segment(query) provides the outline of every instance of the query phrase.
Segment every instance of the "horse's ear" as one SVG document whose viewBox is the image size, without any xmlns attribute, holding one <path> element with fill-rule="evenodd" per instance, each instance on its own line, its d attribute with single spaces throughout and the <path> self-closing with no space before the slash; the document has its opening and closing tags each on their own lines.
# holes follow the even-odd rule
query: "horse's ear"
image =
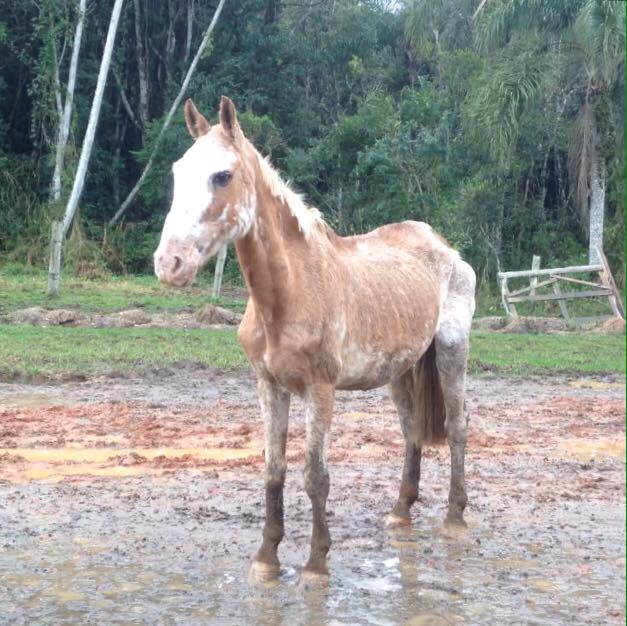
<svg viewBox="0 0 627 626">
<path fill-rule="evenodd" d="M 187 127 L 192 137 L 195 139 L 208 133 L 210 129 L 210 125 L 206 118 L 199 112 L 191 99 L 187 99 L 184 106 L 184 114 Z"/>
<path fill-rule="evenodd" d="M 220 123 L 223 129 L 233 140 L 236 143 L 240 142 L 243 138 L 243 134 L 238 122 L 235 105 L 227 96 L 221 96 L 219 115 Z"/>
</svg>

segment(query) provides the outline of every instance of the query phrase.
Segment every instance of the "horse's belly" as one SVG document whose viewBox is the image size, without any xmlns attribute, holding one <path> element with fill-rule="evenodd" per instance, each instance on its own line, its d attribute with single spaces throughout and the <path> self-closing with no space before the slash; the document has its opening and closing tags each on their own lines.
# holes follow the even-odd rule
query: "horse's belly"
<svg viewBox="0 0 627 626">
<path fill-rule="evenodd" d="M 388 352 L 355 348 L 347 349 L 342 359 L 342 366 L 335 385 L 337 389 L 348 390 L 365 390 L 380 387 L 399 377 L 416 363 L 430 343 L 426 340 L 424 344 L 403 348 L 392 352 Z"/>
</svg>

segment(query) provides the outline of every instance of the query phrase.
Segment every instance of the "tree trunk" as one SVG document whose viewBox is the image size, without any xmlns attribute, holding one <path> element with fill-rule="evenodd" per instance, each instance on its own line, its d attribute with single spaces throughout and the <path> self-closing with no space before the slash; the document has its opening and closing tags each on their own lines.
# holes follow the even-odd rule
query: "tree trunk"
<svg viewBox="0 0 627 626">
<path fill-rule="evenodd" d="M 225 0 L 221 0 L 214 13 L 212 20 L 204 35 L 200 45 L 189 67 L 180 89 L 166 117 L 158 135 L 147 163 L 139 179 L 122 204 L 108 223 L 109 227 L 113 226 L 117 222 L 133 201 L 137 195 L 147 176 L 152 167 L 155 156 L 166 131 L 169 126 L 174 115 L 178 108 L 188 86 L 194 71 L 199 61 L 208 42 L 222 10 Z"/>
<path fill-rule="evenodd" d="M 183 60 L 184 64 L 187 64 L 189 57 L 191 53 L 191 48 L 193 33 L 193 23 L 194 7 L 193 0 L 187 0 L 187 19 L 186 38 L 184 58 Z"/>
<path fill-rule="evenodd" d="M 227 251 L 227 245 L 222 245 L 219 250 L 216 261 L 213 286 L 212 291 L 212 298 L 216 299 L 219 298 L 220 294 Z"/>
<path fill-rule="evenodd" d="M 266 0 L 265 10 L 264 15 L 264 24 L 269 25 L 273 24 L 278 21 L 279 14 L 280 10 L 280 0 Z"/>
<path fill-rule="evenodd" d="M 56 297 L 58 294 L 60 279 L 61 253 L 63 238 L 63 224 L 59 221 L 53 221 L 51 227 L 51 239 L 50 246 L 49 267 L 47 293 L 47 297 Z"/>
<path fill-rule="evenodd" d="M 604 215 L 605 193 L 605 168 L 603 163 L 599 161 L 596 155 L 591 164 L 590 175 L 590 199 L 589 222 L 589 264 L 594 265 L 601 264 L 601 260 L 597 248 L 603 250 L 603 231 Z"/>
<path fill-rule="evenodd" d="M 140 0 L 134 0 L 134 21 L 136 44 L 136 52 L 138 69 L 139 85 L 140 107 L 140 118 L 144 130 L 149 120 L 149 91 L 146 50 L 143 41 L 141 29 L 141 15 Z"/>
<path fill-rule="evenodd" d="M 69 71 L 67 89 L 62 117 L 60 117 L 56 148 L 55 165 L 52 181 L 52 197 L 53 201 L 58 202 L 61 197 L 61 178 L 64 165 L 64 156 L 69 134 L 71 120 L 79 54 L 86 9 L 86 0 L 79 0 L 79 10 L 73 44 L 72 53 Z"/>
<path fill-rule="evenodd" d="M 174 63 L 174 56 L 176 49 L 176 35 L 175 31 L 177 18 L 178 14 L 173 7 L 172 0 L 168 0 L 168 28 L 166 38 L 165 63 L 165 74 L 166 86 L 168 86 L 172 79 Z"/>
</svg>

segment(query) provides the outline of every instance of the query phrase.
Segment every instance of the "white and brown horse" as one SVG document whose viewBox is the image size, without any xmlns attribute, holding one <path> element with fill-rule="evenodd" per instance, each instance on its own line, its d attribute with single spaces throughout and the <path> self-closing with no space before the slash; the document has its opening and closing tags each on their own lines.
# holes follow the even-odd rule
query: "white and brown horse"
<svg viewBox="0 0 627 626">
<path fill-rule="evenodd" d="M 447 521 L 462 523 L 467 500 L 464 473 L 467 421 L 464 410 L 464 393 L 469 334 L 474 310 L 475 274 L 469 265 L 427 224 L 409 221 L 385 226 L 362 236 L 340 237 L 286 185 L 242 133 L 233 103 L 224 96 L 220 102 L 219 123 L 212 127 L 189 99 L 185 105 L 185 121 L 195 143 L 173 166 L 174 182 L 173 200 L 154 259 L 157 277 L 166 284 L 189 285 L 205 262 L 225 244 L 233 241 L 250 296 L 238 335 L 258 378 L 258 393 L 265 425 L 265 460 L 266 516 L 262 544 L 253 561 L 252 574 L 264 580 L 279 575 L 278 545 L 283 536 L 283 489 L 286 470 L 286 441 L 291 393 L 302 397 L 306 407 L 306 441 L 305 488 L 312 502 L 313 524 L 310 555 L 302 576 L 323 582 L 328 575 L 327 554 L 331 543 L 326 516 L 329 479 L 326 456 L 335 389 L 359 390 L 388 385 L 399 415 L 406 446 L 399 496 L 388 521 L 393 524 L 410 524 L 410 508 L 417 499 L 422 445 L 448 440 L 451 456 L 451 475 Z"/>
</svg>

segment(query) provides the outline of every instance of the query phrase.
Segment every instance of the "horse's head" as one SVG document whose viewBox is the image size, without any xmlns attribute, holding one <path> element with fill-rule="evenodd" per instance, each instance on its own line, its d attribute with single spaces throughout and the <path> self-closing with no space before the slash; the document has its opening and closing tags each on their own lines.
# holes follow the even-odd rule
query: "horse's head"
<svg viewBox="0 0 627 626">
<path fill-rule="evenodd" d="M 195 142 L 180 159 L 173 164 L 174 188 L 171 207 L 165 221 L 159 245 L 154 254 L 155 273 L 161 282 L 178 286 L 190 285 L 202 265 L 218 251 L 221 246 L 246 235 L 254 222 L 256 210 L 256 197 L 254 185 L 254 172 L 245 156 L 246 141 L 237 120 L 235 108 L 231 100 L 223 96 L 220 103 L 220 122 L 212 127 L 189 99 L 185 105 L 185 122 Z"/>
</svg>

